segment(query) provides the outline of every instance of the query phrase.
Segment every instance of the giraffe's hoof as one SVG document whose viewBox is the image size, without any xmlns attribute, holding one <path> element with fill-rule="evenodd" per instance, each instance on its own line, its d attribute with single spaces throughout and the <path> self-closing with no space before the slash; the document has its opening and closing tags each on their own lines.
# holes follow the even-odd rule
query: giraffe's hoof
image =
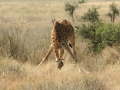
<svg viewBox="0 0 120 90">
<path fill-rule="evenodd" d="M 62 61 L 61 60 L 58 64 L 58 69 L 61 69 L 63 66 L 64 65 Z"/>
</svg>

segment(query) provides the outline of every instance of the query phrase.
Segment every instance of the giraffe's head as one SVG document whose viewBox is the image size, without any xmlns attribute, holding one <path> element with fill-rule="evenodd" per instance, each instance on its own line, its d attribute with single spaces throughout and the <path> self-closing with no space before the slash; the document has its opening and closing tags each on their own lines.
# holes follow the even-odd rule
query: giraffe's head
<svg viewBox="0 0 120 90">
<path fill-rule="evenodd" d="M 58 69 L 61 69 L 63 66 L 64 65 L 62 61 L 61 61 L 59 62 L 58 63 Z"/>
</svg>

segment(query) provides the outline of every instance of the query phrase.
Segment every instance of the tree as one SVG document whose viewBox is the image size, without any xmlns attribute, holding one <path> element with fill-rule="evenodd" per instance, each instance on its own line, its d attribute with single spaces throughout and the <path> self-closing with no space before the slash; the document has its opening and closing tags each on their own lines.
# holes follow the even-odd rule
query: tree
<svg viewBox="0 0 120 90">
<path fill-rule="evenodd" d="M 108 13 L 107 14 L 108 17 L 110 17 L 112 23 L 114 23 L 116 18 L 116 16 L 120 15 L 119 14 L 119 10 L 116 8 L 116 4 L 114 2 L 110 5 L 109 9 L 110 7 L 110 12 Z"/>
<path fill-rule="evenodd" d="M 66 3 L 65 4 L 65 11 L 67 11 L 69 15 L 70 17 L 71 15 L 73 22 L 74 20 L 74 15 L 73 17 L 75 10 L 78 6 L 77 4 L 73 5 L 68 2 Z"/>
<path fill-rule="evenodd" d="M 87 13 L 84 14 L 81 18 L 82 20 L 90 22 L 92 24 L 97 21 L 99 21 L 99 16 L 100 16 L 97 10 L 100 8 L 96 8 L 94 7 L 90 9 L 88 9 Z"/>
<path fill-rule="evenodd" d="M 85 3 L 85 1 L 83 0 L 78 0 L 79 5 L 80 4 Z"/>
<path fill-rule="evenodd" d="M 78 6 L 78 4 L 80 4 L 84 3 L 84 0 L 79 0 L 78 3 L 73 2 L 75 3 L 68 3 L 70 2 L 65 3 L 65 11 L 68 12 L 69 16 L 72 17 L 73 22 L 74 20 L 74 13 L 76 9 Z"/>
</svg>

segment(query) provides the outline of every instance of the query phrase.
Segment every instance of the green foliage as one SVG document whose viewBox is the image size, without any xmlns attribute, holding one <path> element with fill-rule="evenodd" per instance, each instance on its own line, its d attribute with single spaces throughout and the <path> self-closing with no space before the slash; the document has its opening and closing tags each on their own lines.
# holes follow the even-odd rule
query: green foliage
<svg viewBox="0 0 120 90">
<path fill-rule="evenodd" d="M 68 15 L 73 18 L 72 19 L 74 22 L 74 13 L 76 9 L 78 6 L 78 4 L 86 3 L 83 1 L 85 0 L 79 0 L 78 3 L 74 3 L 76 2 L 72 3 L 74 2 L 70 3 L 70 2 L 65 3 L 65 11 L 68 12 Z"/>
<path fill-rule="evenodd" d="M 85 0 L 78 0 L 79 5 L 80 4 L 85 3 Z"/>
<path fill-rule="evenodd" d="M 91 40 L 92 44 L 92 50 L 96 52 L 100 52 L 101 50 L 105 48 L 105 46 L 108 46 L 106 45 L 110 46 L 114 45 L 118 45 L 120 40 L 120 27 L 116 25 L 117 26 L 110 24 L 105 24 L 100 21 L 98 22 L 97 22 L 91 25 L 82 25 L 82 27 L 78 27 L 77 30 L 77 34 L 78 34 L 83 37 Z"/>
<path fill-rule="evenodd" d="M 74 17 L 73 17 L 75 10 L 78 6 L 77 4 L 71 4 L 68 2 L 66 3 L 65 4 L 65 11 L 68 12 L 69 16 L 71 16 L 73 21 L 74 21 Z"/>
<path fill-rule="evenodd" d="M 114 23 L 116 16 L 120 15 L 119 14 L 119 10 L 116 8 L 116 4 L 114 2 L 110 5 L 109 9 L 110 7 L 110 12 L 108 13 L 107 14 L 108 17 L 110 17 L 112 23 L 113 22 Z"/>
<path fill-rule="evenodd" d="M 105 46 L 109 45 L 110 46 L 118 44 L 120 44 L 120 27 L 116 25 L 115 27 L 115 25 L 102 23 L 102 21 L 100 21 L 99 17 L 100 15 L 97 10 L 100 8 L 98 7 L 99 8 L 92 7 L 94 8 L 88 9 L 87 13 L 86 13 L 80 18 L 83 20 L 90 23 L 91 24 L 85 25 L 83 23 L 82 27 L 77 27 L 77 33 L 85 38 L 90 39 L 92 43 L 92 50 L 96 52 L 100 52 L 101 50 L 105 48 Z M 114 3 L 113 2 L 110 6 L 110 10 L 111 12 L 107 14 L 110 17 L 112 22 L 114 22 L 117 14 L 118 16 L 119 14 L 119 12 L 117 8 L 116 9 L 116 4 Z"/>
<path fill-rule="evenodd" d="M 99 16 L 100 16 L 97 10 L 100 8 L 98 8 L 92 7 L 94 8 L 88 9 L 87 13 L 86 13 L 80 18 L 83 19 L 85 21 L 87 21 L 91 23 L 92 24 L 97 21 L 99 20 Z"/>
</svg>

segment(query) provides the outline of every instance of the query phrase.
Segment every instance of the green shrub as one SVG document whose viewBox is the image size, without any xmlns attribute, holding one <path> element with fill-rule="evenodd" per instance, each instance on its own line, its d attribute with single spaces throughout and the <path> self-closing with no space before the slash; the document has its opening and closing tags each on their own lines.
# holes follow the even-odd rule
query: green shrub
<svg viewBox="0 0 120 90">
<path fill-rule="evenodd" d="M 81 18 L 81 19 L 90 23 L 91 24 L 92 24 L 99 20 L 99 16 L 100 16 L 97 10 L 100 8 L 96 8 L 94 7 L 90 9 L 88 9 L 87 13 L 84 14 Z"/>
<path fill-rule="evenodd" d="M 68 12 L 69 16 L 71 16 L 73 21 L 74 21 L 74 15 L 75 9 L 79 6 L 76 4 L 71 4 L 68 2 L 66 3 L 65 4 L 65 11 Z"/>
<path fill-rule="evenodd" d="M 110 17 L 112 23 L 114 23 L 116 18 L 116 16 L 120 15 L 119 14 L 119 11 L 116 6 L 118 6 L 113 2 L 109 7 L 110 10 L 108 14 L 107 12 L 107 16 Z"/>
<path fill-rule="evenodd" d="M 99 22 L 97 22 L 91 25 L 82 25 L 82 26 L 77 28 L 77 34 L 85 38 L 90 39 L 90 40 L 92 44 L 92 50 L 96 52 L 99 52 L 105 48 L 105 46 L 109 45 L 108 46 L 118 45 L 120 40 L 120 27 L 116 25 L 102 23 L 100 20 Z"/>
<path fill-rule="evenodd" d="M 70 2 L 72 3 L 69 2 L 65 3 L 65 7 L 64 8 L 67 13 L 68 11 L 68 15 L 72 18 L 72 21 L 74 21 L 74 14 L 77 7 L 78 9 L 78 4 L 82 4 L 86 2 L 83 0 L 78 0 L 78 2 Z"/>
</svg>

